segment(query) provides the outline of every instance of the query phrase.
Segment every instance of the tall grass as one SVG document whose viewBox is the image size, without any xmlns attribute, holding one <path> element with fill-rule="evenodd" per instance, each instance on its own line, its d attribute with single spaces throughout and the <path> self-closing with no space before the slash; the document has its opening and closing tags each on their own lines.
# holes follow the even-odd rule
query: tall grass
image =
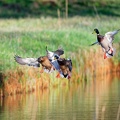
<svg viewBox="0 0 120 120">
<path fill-rule="evenodd" d="M 19 87 L 23 89 L 26 87 L 27 81 L 25 80 L 30 80 L 35 81 L 35 79 L 40 79 L 41 81 L 45 81 L 46 85 L 43 85 L 43 82 L 39 84 L 47 87 L 52 85 L 55 86 L 59 86 L 61 79 L 58 81 L 54 80 L 55 75 L 50 76 L 50 78 L 48 74 L 39 75 L 39 72 L 33 72 L 37 69 L 33 69 L 26 66 L 21 66 L 21 69 L 22 70 L 17 70 L 18 66 L 14 59 L 14 55 L 16 54 L 22 57 L 34 57 L 36 58 L 43 55 L 46 55 L 45 46 L 47 45 L 49 50 L 56 50 L 59 46 L 63 48 L 65 52 L 64 58 L 71 58 L 73 62 L 73 74 L 72 81 L 80 82 L 84 78 L 89 79 L 91 76 L 91 70 L 93 75 L 93 72 L 100 73 L 97 68 L 102 69 L 102 73 L 104 74 L 104 68 L 108 69 L 114 65 L 114 63 L 119 64 L 120 57 L 118 51 L 115 57 L 110 60 L 106 60 L 107 62 L 103 61 L 103 54 L 99 46 L 95 46 L 91 47 L 89 45 L 96 41 L 96 36 L 92 34 L 94 28 L 98 28 L 101 34 L 103 34 L 106 32 L 114 30 L 119 29 L 119 17 L 109 17 L 103 16 L 95 17 L 79 17 L 75 16 L 77 17 L 67 19 L 63 19 L 49 18 L 51 17 L 45 18 L 44 17 L 33 19 L 28 18 L 22 19 L 1 19 L 0 22 L 0 72 L 4 75 L 7 80 L 10 78 L 14 81 L 17 79 L 19 84 L 21 83 Z M 118 44 L 120 39 L 120 32 L 115 36 L 115 40 L 114 42 Z M 27 89 L 31 87 L 33 91 L 33 87 L 35 84 L 31 82 L 28 85 Z M 22 76 L 20 75 L 20 71 L 25 75 Z M 63 80 L 65 84 L 69 84 Z M 117 46 L 117 50 L 120 48 Z M 15 75 L 11 75 L 15 73 Z"/>
<path fill-rule="evenodd" d="M 1 65 L 0 70 L 4 70 L 9 69 L 16 64 L 14 61 L 13 57 L 16 53 L 17 54 L 24 57 L 39 57 L 40 55 L 44 55 L 46 54 L 45 50 L 45 46 L 48 45 L 49 50 L 54 50 L 58 48 L 60 46 L 62 46 L 65 51 L 65 55 L 66 57 L 70 57 L 71 52 L 76 52 L 80 49 L 84 49 L 85 48 L 89 49 L 89 44 L 94 43 L 92 42 L 96 41 L 96 36 L 91 34 L 94 28 L 98 28 L 100 30 L 101 34 L 103 34 L 108 31 L 115 30 L 119 28 L 118 23 L 119 25 L 119 18 L 105 17 L 103 16 L 100 21 L 96 18 L 88 17 L 77 17 L 65 20 L 66 19 L 61 19 L 61 24 L 59 27 L 57 19 L 50 18 L 30 19 L 29 18 L 25 19 L 21 19 L 15 20 L 16 19 L 6 20 L 0 20 L 0 49 L 1 52 L 0 57 Z M 118 42 L 120 38 L 119 34 L 115 36 L 115 42 L 119 43 Z"/>
</svg>

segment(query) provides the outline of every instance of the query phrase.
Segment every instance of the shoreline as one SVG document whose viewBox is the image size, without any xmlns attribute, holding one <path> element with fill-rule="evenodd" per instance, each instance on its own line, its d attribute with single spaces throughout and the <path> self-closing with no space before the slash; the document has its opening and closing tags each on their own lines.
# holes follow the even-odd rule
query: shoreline
<svg viewBox="0 0 120 120">
<path fill-rule="evenodd" d="M 117 64 L 115 63 L 113 58 L 104 60 L 103 57 L 100 57 L 104 54 L 103 53 L 99 48 L 95 53 L 93 49 L 89 50 L 91 51 L 84 51 L 84 53 L 80 51 L 79 52 L 78 51 L 79 55 L 77 53 L 71 56 L 72 58 L 76 60 L 73 66 L 72 77 L 70 81 L 68 79 L 62 78 L 56 78 L 57 72 L 51 73 L 53 74 L 44 73 L 40 73 L 40 69 L 27 66 L 19 66 L 13 71 L 10 70 L 2 75 L 1 73 L 1 79 L 2 85 L 0 91 L 0 96 L 5 96 L 17 94 L 23 94 L 29 93 L 40 90 L 41 89 L 49 89 L 52 87 L 54 88 L 66 86 L 70 83 L 73 83 L 78 84 L 82 81 L 86 81 L 94 79 L 94 77 L 98 78 L 98 77 L 102 78 L 105 76 L 111 76 L 112 73 L 118 74 L 119 77 L 120 67 L 120 63 Z"/>
</svg>

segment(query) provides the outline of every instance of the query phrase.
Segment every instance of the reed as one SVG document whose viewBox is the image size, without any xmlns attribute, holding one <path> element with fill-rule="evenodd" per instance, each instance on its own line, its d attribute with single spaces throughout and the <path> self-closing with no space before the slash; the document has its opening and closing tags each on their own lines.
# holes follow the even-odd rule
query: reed
<svg viewBox="0 0 120 120">
<path fill-rule="evenodd" d="M 75 52 L 73 56 L 77 56 L 75 57 L 76 58 L 72 57 L 74 62 L 73 61 L 73 66 L 72 77 L 70 80 L 63 78 L 56 78 L 57 72 L 49 73 L 40 73 L 41 68 L 36 68 L 24 66 L 20 66 L 16 69 L 12 71 L 8 71 L 4 76 L 4 79 L 8 79 L 4 82 L 4 85 L 1 96 L 2 95 L 12 95 L 18 93 L 27 93 L 40 90 L 40 89 L 44 89 L 57 88 L 67 86 L 69 85 L 69 83 L 79 84 L 82 82 L 86 81 L 88 82 L 93 79 L 94 75 L 98 76 L 96 77 L 102 76 L 100 77 L 104 76 L 104 77 L 111 73 L 119 71 L 120 65 L 120 64 L 114 64 L 114 59 L 108 59 L 104 60 L 102 56 L 103 56 L 103 52 L 99 49 L 98 48 L 95 52 L 93 49 L 88 50 L 90 51 L 83 50 L 79 50 L 77 54 Z"/>
<path fill-rule="evenodd" d="M 67 79 L 56 79 L 56 73 L 49 74 L 45 73 L 41 74 L 38 69 L 18 65 L 14 60 L 14 56 L 15 54 L 19 55 L 23 57 L 34 57 L 36 58 L 43 55 L 46 55 L 45 47 L 47 44 L 50 50 L 55 50 L 60 46 L 64 49 L 65 53 L 63 57 L 67 58 L 71 58 L 73 62 L 73 68 L 72 77 L 70 81 L 74 83 L 79 83 L 84 80 L 88 81 L 91 80 L 94 74 L 99 76 L 103 75 L 104 76 L 111 72 L 115 72 L 120 70 L 119 63 L 120 59 L 120 55 L 118 51 L 115 56 L 115 57 L 111 59 L 103 60 L 103 53 L 100 47 L 96 46 L 90 47 L 89 45 L 96 40 L 96 36 L 92 35 L 92 32 L 95 27 L 99 28 L 101 33 L 108 32 L 106 31 L 118 29 L 119 17 L 114 17 L 98 16 L 101 18 L 93 17 L 79 17 L 75 17 L 66 19 L 62 18 L 59 18 L 60 22 L 59 24 L 58 19 L 49 17 L 45 18 L 43 17 L 39 18 L 11 19 L 0 19 L 0 27 L 4 29 L 0 29 L 0 52 L 1 50 L 0 59 L 0 72 L 3 77 L 2 78 L 4 85 L 3 89 L 1 93 L 5 95 L 9 94 L 24 93 L 35 91 L 37 89 L 44 89 L 52 87 L 62 87 L 68 85 L 69 83 Z M 120 39 L 120 35 L 115 35 L 115 42 L 118 42 Z M 116 47 L 117 51 L 120 49 L 119 43 Z"/>
</svg>

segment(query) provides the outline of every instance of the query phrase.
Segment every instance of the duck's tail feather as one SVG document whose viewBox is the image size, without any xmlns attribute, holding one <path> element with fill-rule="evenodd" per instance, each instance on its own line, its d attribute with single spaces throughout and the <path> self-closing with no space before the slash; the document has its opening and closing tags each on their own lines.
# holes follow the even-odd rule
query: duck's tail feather
<svg viewBox="0 0 120 120">
<path fill-rule="evenodd" d="M 108 53 L 109 51 L 106 53 L 104 54 L 106 54 L 106 58 L 110 58 L 114 56 L 116 52 L 116 49 L 114 47 L 112 53 Z"/>
</svg>

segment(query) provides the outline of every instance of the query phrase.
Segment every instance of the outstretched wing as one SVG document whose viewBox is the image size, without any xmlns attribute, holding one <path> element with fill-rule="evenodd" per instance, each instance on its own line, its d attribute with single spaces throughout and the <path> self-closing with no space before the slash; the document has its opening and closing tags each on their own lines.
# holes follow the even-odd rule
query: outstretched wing
<svg viewBox="0 0 120 120">
<path fill-rule="evenodd" d="M 57 49 L 59 50 L 53 51 L 55 55 L 56 54 L 59 56 L 64 54 L 64 51 L 61 49 Z"/>
<path fill-rule="evenodd" d="M 117 34 L 120 29 L 117 30 L 109 32 L 106 33 L 105 36 L 106 37 L 108 41 L 112 43 L 112 42 L 114 39 L 114 35 Z"/>
<path fill-rule="evenodd" d="M 92 46 L 96 44 L 99 44 L 99 42 L 97 41 L 93 43 L 89 46 Z"/>
<path fill-rule="evenodd" d="M 56 57 L 59 58 L 59 56 L 64 54 L 64 51 L 61 49 L 59 49 L 55 51 L 50 51 L 47 49 L 47 45 L 46 47 L 47 57 L 48 57 L 50 61 L 54 61 L 54 60 Z"/>
<path fill-rule="evenodd" d="M 54 60 L 54 52 L 48 50 L 46 45 L 46 48 L 47 56 L 50 61 Z"/>
<path fill-rule="evenodd" d="M 15 55 L 14 57 L 16 62 L 22 65 L 34 66 L 35 67 L 40 67 L 40 63 L 39 63 L 37 58 L 23 58 L 19 56 Z"/>
</svg>

